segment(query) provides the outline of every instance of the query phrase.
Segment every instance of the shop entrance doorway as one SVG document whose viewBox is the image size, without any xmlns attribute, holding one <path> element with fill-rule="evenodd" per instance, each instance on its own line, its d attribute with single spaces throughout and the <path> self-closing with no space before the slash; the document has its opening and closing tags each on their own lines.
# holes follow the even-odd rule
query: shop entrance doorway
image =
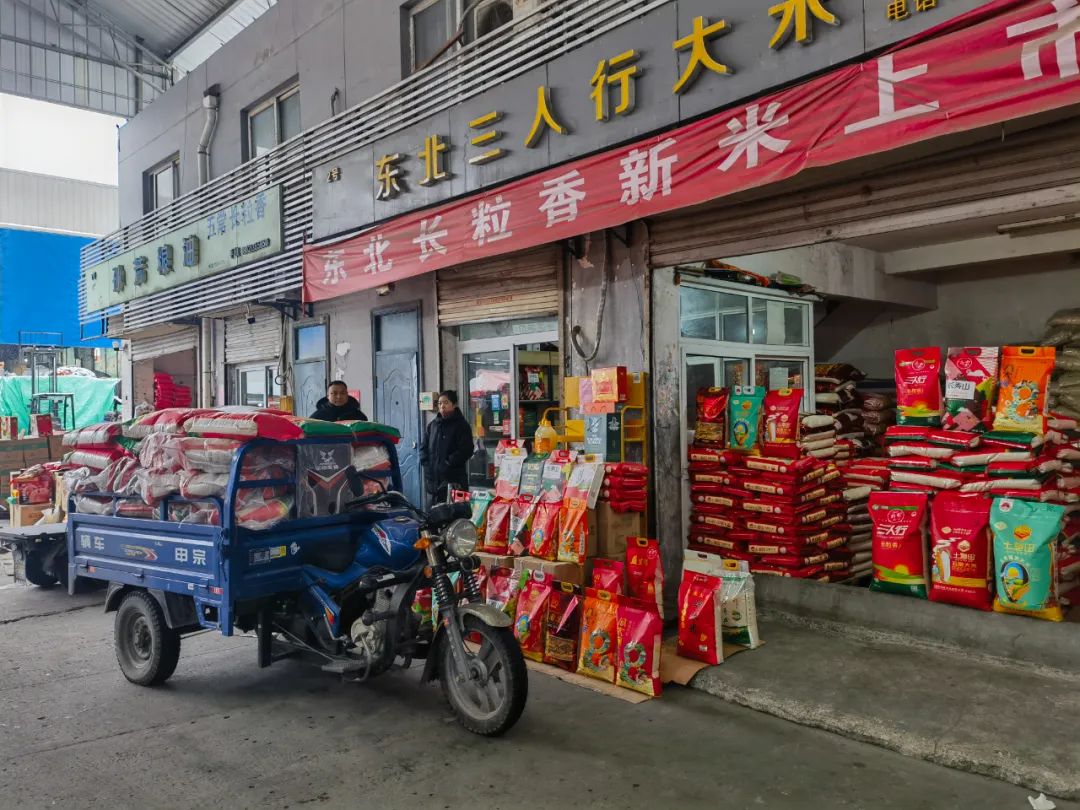
<svg viewBox="0 0 1080 810">
<path fill-rule="evenodd" d="M 421 473 L 419 461 L 419 447 L 421 439 L 421 417 L 419 408 L 420 326 L 420 313 L 418 305 L 412 305 L 406 309 L 399 308 L 377 312 L 373 314 L 375 407 L 374 420 L 396 427 L 402 436 L 398 446 L 398 457 L 404 493 L 411 502 L 421 504 Z"/>
</svg>

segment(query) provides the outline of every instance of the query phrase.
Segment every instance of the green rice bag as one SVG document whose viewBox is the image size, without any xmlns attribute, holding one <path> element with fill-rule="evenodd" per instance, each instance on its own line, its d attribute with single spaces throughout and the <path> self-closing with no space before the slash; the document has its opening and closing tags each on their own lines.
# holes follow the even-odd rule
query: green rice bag
<svg viewBox="0 0 1080 810">
<path fill-rule="evenodd" d="M 756 454 L 760 452 L 759 446 L 764 400 L 766 392 L 763 387 L 749 386 L 735 386 L 729 402 L 728 437 L 728 447 L 733 450 Z"/>
<path fill-rule="evenodd" d="M 1056 621 L 1063 621 L 1063 612 L 1057 598 L 1056 543 L 1062 529 L 1065 509 L 1059 505 L 1007 498 L 994 499 L 991 514 L 991 526 L 994 538 L 994 557 L 997 594 L 993 606 L 995 611 L 1029 616 Z"/>
</svg>

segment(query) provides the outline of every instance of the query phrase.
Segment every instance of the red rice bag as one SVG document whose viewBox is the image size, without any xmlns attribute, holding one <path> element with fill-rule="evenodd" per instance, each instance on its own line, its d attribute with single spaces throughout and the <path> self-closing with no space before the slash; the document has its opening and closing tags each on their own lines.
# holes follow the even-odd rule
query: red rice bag
<svg viewBox="0 0 1080 810">
<path fill-rule="evenodd" d="M 190 408 L 165 408 L 137 417 L 124 423 L 121 429 L 124 437 L 136 439 L 142 439 L 151 434 L 157 432 L 169 434 L 182 434 L 184 430 L 184 423 L 195 415 L 213 413 L 212 411 L 194 410 Z"/>
<path fill-rule="evenodd" d="M 713 469 L 717 466 L 726 466 L 733 463 L 737 463 L 742 457 L 738 454 L 731 451 L 713 447 L 701 446 L 695 443 L 688 446 L 688 461 L 692 464 L 705 464 L 710 466 L 702 468 L 707 471 Z"/>
<path fill-rule="evenodd" d="M 605 463 L 605 472 L 607 476 L 627 478 L 638 478 L 647 479 L 649 470 L 647 465 L 631 462 Z"/>
<path fill-rule="evenodd" d="M 264 438 L 282 441 L 304 438 L 313 435 L 352 436 L 352 431 L 348 425 L 305 418 L 270 410 L 234 411 L 191 411 L 182 424 L 182 430 L 189 434 L 206 438 L 220 438 L 246 440 L 257 438 Z M 159 423 L 155 423 L 155 428 L 159 430 Z"/>
<path fill-rule="evenodd" d="M 888 426 L 884 434 L 885 440 L 890 443 L 899 441 L 906 442 L 924 442 L 929 440 L 930 433 L 930 429 L 927 427 L 904 425 L 893 425 Z"/>
<path fill-rule="evenodd" d="M 957 489 L 965 484 L 964 474 L 947 471 L 935 470 L 919 472 L 903 470 L 897 470 L 892 473 L 892 483 L 897 484 L 912 484 L 946 490 Z"/>
<path fill-rule="evenodd" d="M 724 473 L 708 472 L 701 472 L 694 470 L 690 470 L 690 479 L 692 487 L 701 484 L 712 484 L 722 486 L 728 486 L 732 484 L 735 479 L 732 475 Z"/>
<path fill-rule="evenodd" d="M 679 611 L 677 652 L 680 656 L 700 661 L 712 665 L 718 665 L 723 659 L 722 636 L 722 578 L 695 571 L 684 569 L 682 581 L 680 585 L 678 605 Z"/>
<path fill-rule="evenodd" d="M 654 604 L 658 613 L 663 616 L 663 589 L 664 575 L 658 540 L 640 537 L 632 537 L 627 539 L 626 568 L 629 596 Z"/>
<path fill-rule="evenodd" d="M 917 456 L 939 459 L 948 459 L 956 452 L 954 448 L 930 444 L 929 442 L 906 442 L 897 442 L 889 445 L 888 452 L 890 457 Z"/>
<path fill-rule="evenodd" d="M 618 654 L 618 611 L 619 597 L 609 592 L 590 588 L 586 588 L 579 639 L 579 650 L 577 672 L 611 683 L 616 681 L 616 666 Z"/>
<path fill-rule="evenodd" d="M 515 570 L 507 567 L 496 567 L 489 572 L 487 600 L 487 604 L 506 613 L 510 618 L 515 619 L 517 614 L 517 604 L 520 592 L 528 572 Z"/>
<path fill-rule="evenodd" d="M 510 513 L 514 502 L 501 499 L 495 499 L 488 508 L 486 518 L 486 528 L 484 536 L 482 551 L 495 554 L 506 554 L 508 544 Z"/>
<path fill-rule="evenodd" d="M 559 519 L 562 503 L 558 502 L 551 503 L 543 501 L 536 505 L 530 536 L 530 555 L 542 559 L 552 561 L 556 559 L 559 533 Z"/>
<path fill-rule="evenodd" d="M 103 470 L 116 460 L 127 456 L 126 452 L 118 448 L 112 449 L 76 449 L 65 456 L 65 462 L 75 467 L 86 467 L 96 470 Z"/>
<path fill-rule="evenodd" d="M 928 497 L 923 493 L 887 491 L 870 494 L 870 511 L 874 525 L 872 550 L 874 578 L 870 588 L 880 591 L 926 598 L 929 583 L 928 578 L 926 538 L 926 516 L 928 508 Z"/>
<path fill-rule="evenodd" d="M 581 588 L 566 582 L 555 582 L 548 603 L 546 617 L 543 662 L 554 665 L 571 672 L 575 671 L 577 664 L 577 656 L 583 600 Z"/>
<path fill-rule="evenodd" d="M 939 347 L 897 350 L 895 354 L 895 376 L 897 388 L 898 415 L 897 420 L 900 425 L 917 425 L 940 426 L 943 409 L 940 375 L 942 370 L 942 353 Z"/>
<path fill-rule="evenodd" d="M 799 452 L 800 430 L 801 426 L 799 410 L 804 393 L 802 389 L 780 389 L 768 391 L 765 396 L 764 417 L 763 451 L 766 456 L 786 458 L 798 458 Z"/>
<path fill-rule="evenodd" d="M 725 446 L 727 441 L 727 414 L 730 392 L 724 388 L 700 388 L 696 395 L 697 403 L 698 419 L 695 431 L 695 442 L 720 446 Z"/>
<path fill-rule="evenodd" d="M 735 524 L 732 519 L 723 515 L 715 514 L 703 514 L 695 510 L 691 515 L 691 523 L 696 524 L 694 528 L 709 529 L 714 531 L 721 530 L 727 530 L 735 528 Z"/>
<path fill-rule="evenodd" d="M 628 598 L 620 601 L 617 611 L 617 673 L 616 684 L 652 696 L 661 695 L 660 661 L 662 636 L 662 619 L 651 601 Z"/>
<path fill-rule="evenodd" d="M 993 545 L 990 524 L 991 501 L 988 497 L 944 492 L 934 497 L 931 509 L 931 574 L 929 600 L 965 606 L 990 611 L 993 603 L 993 570 L 992 561 Z"/>
<path fill-rule="evenodd" d="M 1051 375 L 1054 371 L 1056 352 L 1055 347 L 1005 347 L 1002 352 L 999 395 L 993 426 L 995 431 L 1027 432 L 1041 435 L 1045 432 L 1048 401 L 1047 393 Z"/>
<path fill-rule="evenodd" d="M 253 530 L 263 530 L 268 529 L 289 518 L 294 504 L 294 497 L 290 494 L 279 493 L 272 495 L 268 494 L 274 492 L 274 488 L 267 488 L 263 490 L 251 490 L 251 499 L 237 503 L 236 512 L 237 524 L 242 527 Z"/>
<path fill-rule="evenodd" d="M 553 575 L 534 570 L 527 578 L 518 599 L 514 628 L 514 632 L 525 657 L 537 661 L 543 661 L 544 641 L 544 628 L 548 599 L 552 592 Z"/>
<path fill-rule="evenodd" d="M 751 562 L 750 573 L 787 578 L 810 579 L 820 578 L 826 572 L 823 564 L 817 564 L 801 567 L 793 568 L 757 562 Z"/>
<path fill-rule="evenodd" d="M 707 546 L 711 548 L 717 548 L 725 550 L 734 550 L 739 548 L 740 542 L 720 535 L 711 534 L 711 533 L 692 530 L 689 535 L 688 541 L 691 546 Z"/>
<path fill-rule="evenodd" d="M 65 433 L 62 440 L 62 445 L 66 447 L 76 447 L 86 449 L 107 449 L 114 446 L 115 440 L 121 436 L 121 424 L 114 422 L 104 422 Z"/>
<path fill-rule="evenodd" d="M 928 471 L 937 469 L 939 465 L 939 460 L 922 456 L 901 456 L 889 458 L 889 470 L 896 470 L 923 471 Z"/>
<path fill-rule="evenodd" d="M 978 446 L 981 440 L 981 434 L 958 430 L 931 429 L 928 435 L 929 443 L 961 450 L 971 450 Z"/>
<path fill-rule="evenodd" d="M 815 546 L 795 553 L 779 554 L 762 554 L 757 562 L 769 566 L 776 566 L 786 568 L 803 568 L 825 562 L 829 559 L 829 555 L 826 551 L 820 550 Z"/>
<path fill-rule="evenodd" d="M 624 562 L 599 558 L 593 560 L 591 586 L 596 589 L 610 592 L 621 596 L 625 591 L 623 584 L 624 580 Z"/>
</svg>

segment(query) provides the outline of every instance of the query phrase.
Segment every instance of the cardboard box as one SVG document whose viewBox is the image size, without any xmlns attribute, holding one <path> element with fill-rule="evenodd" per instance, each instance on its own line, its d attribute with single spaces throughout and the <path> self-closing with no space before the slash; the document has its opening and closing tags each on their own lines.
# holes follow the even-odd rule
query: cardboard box
<svg viewBox="0 0 1080 810">
<path fill-rule="evenodd" d="M 625 559 L 627 537 L 644 536 L 643 516 L 641 513 L 616 513 L 607 502 L 599 502 L 595 511 L 596 529 L 596 544 L 597 556 L 619 560 Z"/>
<path fill-rule="evenodd" d="M 51 503 L 46 504 L 24 505 L 9 505 L 11 512 L 11 527 L 16 528 L 35 525 L 44 515 L 45 511 L 52 507 Z"/>
<path fill-rule="evenodd" d="M 63 434 L 56 434 L 48 437 L 50 460 L 55 461 L 62 460 L 63 456 L 72 448 L 63 447 Z"/>
<path fill-rule="evenodd" d="M 47 437 L 54 434 L 54 422 L 52 416 L 48 414 L 35 414 L 30 417 L 31 422 L 30 427 L 30 435 L 37 437 Z"/>
<path fill-rule="evenodd" d="M 482 565 L 490 572 L 494 568 L 501 567 L 514 568 L 515 557 L 511 555 L 499 555 L 483 552 L 477 552 L 473 555 L 480 559 Z"/>
<path fill-rule="evenodd" d="M 514 560 L 514 570 L 540 571 L 544 573 L 551 574 L 556 581 L 567 582 L 577 585 L 586 585 L 586 566 L 580 566 L 573 563 L 553 562 L 530 557 L 519 557 Z"/>
<path fill-rule="evenodd" d="M 48 437 L 27 439 L 21 440 L 17 444 L 21 445 L 23 460 L 23 468 L 47 462 L 51 460 L 50 453 L 50 446 Z"/>
</svg>

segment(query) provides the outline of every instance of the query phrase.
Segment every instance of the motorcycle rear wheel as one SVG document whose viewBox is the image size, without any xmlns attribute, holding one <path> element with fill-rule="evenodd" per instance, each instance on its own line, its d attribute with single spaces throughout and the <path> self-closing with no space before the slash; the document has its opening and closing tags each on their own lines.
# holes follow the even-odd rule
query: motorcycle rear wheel
<svg viewBox="0 0 1080 810">
<path fill-rule="evenodd" d="M 511 728 L 521 716 L 527 699 L 528 685 L 526 665 L 519 646 L 510 629 L 491 627 L 474 616 L 465 616 L 465 636 L 479 637 L 481 645 L 466 645 L 465 656 L 471 669 L 484 674 L 484 683 L 466 673 L 461 673 L 451 648 L 452 641 L 448 636 L 441 645 L 440 676 L 443 694 L 462 726 L 471 732 L 484 736 L 499 736 Z"/>
</svg>

